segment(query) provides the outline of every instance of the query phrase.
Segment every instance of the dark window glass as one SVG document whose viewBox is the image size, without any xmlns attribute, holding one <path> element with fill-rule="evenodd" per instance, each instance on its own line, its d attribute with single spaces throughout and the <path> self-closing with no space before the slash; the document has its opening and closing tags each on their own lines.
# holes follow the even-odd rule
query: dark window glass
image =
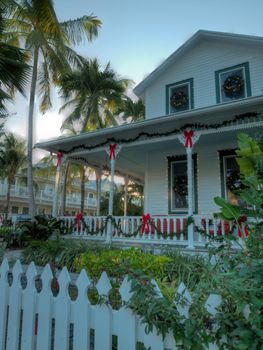
<svg viewBox="0 0 263 350">
<path fill-rule="evenodd" d="M 170 88 L 170 94 L 169 98 L 170 108 L 170 113 L 173 113 L 190 109 L 190 99 L 189 84 L 187 83 L 188 84 L 184 84 L 176 86 Z"/>
</svg>

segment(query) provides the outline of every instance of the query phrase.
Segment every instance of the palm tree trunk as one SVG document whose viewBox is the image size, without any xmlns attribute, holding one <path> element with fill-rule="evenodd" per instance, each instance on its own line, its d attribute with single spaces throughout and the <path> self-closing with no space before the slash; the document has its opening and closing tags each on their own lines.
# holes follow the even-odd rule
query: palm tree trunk
<svg viewBox="0 0 263 350">
<path fill-rule="evenodd" d="M 85 167 L 83 166 L 81 170 L 81 179 L 80 177 L 81 183 L 81 197 L 80 212 L 82 213 L 84 212 L 84 208 L 85 192 Z"/>
<path fill-rule="evenodd" d="M 11 183 L 12 182 L 8 181 L 7 188 L 6 202 L 5 217 L 5 223 L 7 223 L 9 211 L 10 201 L 11 184 Z"/>
<path fill-rule="evenodd" d="M 70 163 L 68 159 L 66 162 L 66 166 L 64 175 L 62 187 L 61 204 L 61 215 L 65 215 L 66 209 L 66 205 L 67 187 L 67 179 L 69 171 Z"/>
<path fill-rule="evenodd" d="M 38 68 L 39 49 L 37 46 L 34 50 L 34 55 L 33 68 L 31 84 L 30 97 L 29 109 L 28 120 L 28 162 L 27 175 L 29 199 L 29 212 L 32 218 L 34 218 L 36 209 L 35 206 L 35 202 L 33 184 L 33 161 L 32 157 L 33 153 L 33 134 L 34 136 L 33 129 L 34 131 L 33 122 L 34 108 L 36 88 Z"/>
</svg>

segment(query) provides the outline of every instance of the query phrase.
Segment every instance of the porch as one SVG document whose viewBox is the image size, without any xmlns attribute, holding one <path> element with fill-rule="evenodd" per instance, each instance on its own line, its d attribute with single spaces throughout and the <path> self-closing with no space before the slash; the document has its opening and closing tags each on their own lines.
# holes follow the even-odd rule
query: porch
<svg viewBox="0 0 263 350">
<path fill-rule="evenodd" d="M 259 107 L 258 98 L 251 98 L 238 105 L 233 102 L 218 106 L 180 113 L 175 115 L 157 118 L 129 125 L 124 125 L 67 138 L 63 138 L 36 145 L 40 148 L 63 155 L 62 164 L 65 159 L 79 162 L 95 169 L 98 181 L 97 196 L 97 216 L 83 217 L 81 213 L 76 217 L 63 216 L 58 210 L 59 185 L 61 177 L 61 165 L 57 167 L 56 195 L 54 196 L 53 215 L 62 218 L 68 231 L 74 238 L 123 243 L 129 245 L 143 244 L 162 245 L 172 245 L 192 249 L 205 246 L 213 238 L 225 236 L 231 232 L 237 234 L 237 228 L 226 222 L 214 217 L 213 213 L 219 210 L 213 201 L 216 196 L 227 196 L 227 170 L 224 161 L 231 151 L 232 158 L 237 146 L 237 135 L 241 130 L 253 135 L 263 124 L 262 119 L 257 111 Z M 127 187 L 129 180 L 142 184 L 144 188 L 144 215 L 136 217 L 130 216 L 127 210 Z M 113 210 L 114 184 L 116 176 L 123 176 L 125 182 L 124 216 L 116 216 Z M 101 176 L 106 170 L 110 175 L 109 199 L 107 216 L 100 216 Z M 260 99 L 260 109 L 263 110 L 263 103 Z"/>
</svg>

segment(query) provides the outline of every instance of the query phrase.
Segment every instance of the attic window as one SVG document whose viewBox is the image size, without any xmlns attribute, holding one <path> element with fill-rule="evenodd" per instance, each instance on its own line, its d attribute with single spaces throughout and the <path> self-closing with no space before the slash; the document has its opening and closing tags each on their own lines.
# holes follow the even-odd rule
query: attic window
<svg viewBox="0 0 263 350">
<path fill-rule="evenodd" d="M 232 67 L 221 70 L 215 72 L 216 83 L 216 87 L 217 103 L 223 103 L 241 99 L 251 96 L 251 92 L 249 71 L 249 67 L 248 62 Z"/>
<path fill-rule="evenodd" d="M 192 109 L 193 107 L 193 79 L 189 79 L 183 81 L 167 85 L 166 88 L 166 96 L 167 104 L 166 113 L 169 114 L 175 113 Z"/>
</svg>

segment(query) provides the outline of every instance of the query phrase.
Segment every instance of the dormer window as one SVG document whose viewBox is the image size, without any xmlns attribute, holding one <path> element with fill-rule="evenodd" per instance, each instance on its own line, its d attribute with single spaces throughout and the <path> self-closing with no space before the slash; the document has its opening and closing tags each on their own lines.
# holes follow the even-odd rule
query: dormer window
<svg viewBox="0 0 263 350">
<path fill-rule="evenodd" d="M 250 78 L 249 71 L 249 66 L 248 62 L 221 70 L 215 72 L 216 85 L 216 89 L 217 103 L 223 103 L 241 99 L 251 96 Z"/>
<path fill-rule="evenodd" d="M 166 108 L 166 112 L 167 114 L 171 114 L 175 113 L 189 110 L 193 108 L 193 79 L 189 79 L 187 80 L 181 81 L 176 83 L 170 84 L 166 86 L 166 99 L 167 103 Z"/>
</svg>

